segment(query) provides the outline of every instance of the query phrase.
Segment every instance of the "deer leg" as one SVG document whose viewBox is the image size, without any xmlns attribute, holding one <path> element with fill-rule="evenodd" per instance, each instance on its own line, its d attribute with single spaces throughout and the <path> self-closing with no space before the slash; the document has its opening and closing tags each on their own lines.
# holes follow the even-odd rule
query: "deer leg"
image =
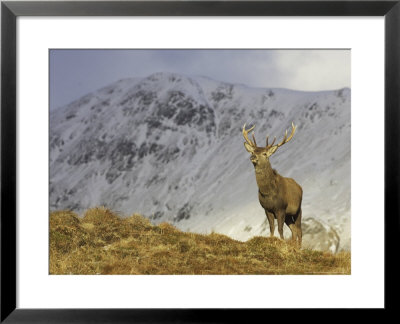
<svg viewBox="0 0 400 324">
<path fill-rule="evenodd" d="M 283 212 L 278 212 L 277 215 L 278 227 L 278 231 L 281 239 L 284 239 L 283 232 L 283 226 L 285 219 L 285 213 Z"/>
<path fill-rule="evenodd" d="M 302 231 L 301 224 L 302 212 L 301 208 L 300 208 L 296 218 L 295 220 L 295 224 L 297 231 L 297 236 L 299 247 L 301 247 L 302 241 Z"/>
<path fill-rule="evenodd" d="M 297 235 L 297 228 L 295 224 L 295 222 L 292 216 L 290 215 L 286 215 L 285 220 L 286 225 L 289 227 L 292 233 L 292 241 L 296 241 Z"/>
<path fill-rule="evenodd" d="M 274 214 L 270 212 L 267 212 L 266 210 L 266 215 L 269 222 L 270 230 L 270 237 L 273 237 L 274 235 L 275 226 L 274 221 Z"/>
</svg>

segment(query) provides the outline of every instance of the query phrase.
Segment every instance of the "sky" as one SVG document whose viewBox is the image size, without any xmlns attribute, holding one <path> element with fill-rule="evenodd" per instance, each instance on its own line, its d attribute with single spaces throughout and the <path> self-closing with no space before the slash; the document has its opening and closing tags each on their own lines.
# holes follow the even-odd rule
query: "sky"
<svg viewBox="0 0 400 324">
<path fill-rule="evenodd" d="M 350 50 L 341 50 L 337 49 L 329 50 L 138 50 L 116 49 L 105 50 L 91 49 L 87 50 L 71 49 L 51 49 L 50 54 L 50 110 L 66 105 L 86 94 L 125 78 L 136 77 L 146 77 L 157 72 L 171 72 L 184 74 L 190 76 L 205 76 L 220 81 L 243 84 L 254 87 L 277 88 L 286 88 L 296 90 L 310 91 L 333 90 L 345 87 L 351 87 L 351 67 Z"/>
</svg>

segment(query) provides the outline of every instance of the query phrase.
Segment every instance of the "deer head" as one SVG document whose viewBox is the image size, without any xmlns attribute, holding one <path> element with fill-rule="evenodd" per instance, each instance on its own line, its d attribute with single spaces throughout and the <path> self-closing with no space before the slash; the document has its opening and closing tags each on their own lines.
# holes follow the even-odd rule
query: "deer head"
<svg viewBox="0 0 400 324">
<path fill-rule="evenodd" d="M 285 135 L 282 141 L 278 144 L 274 145 L 276 138 L 276 136 L 270 145 L 268 142 L 268 135 L 266 138 L 266 147 L 258 147 L 256 143 L 255 136 L 253 130 L 252 136 L 253 140 L 249 140 L 248 133 L 255 128 L 255 125 L 246 131 L 246 123 L 243 127 L 242 131 L 245 141 L 244 145 L 246 149 L 251 155 L 250 159 L 254 166 L 258 166 L 261 167 L 265 166 L 269 164 L 269 157 L 276 152 L 278 148 L 291 140 L 296 130 L 296 126 L 292 123 L 292 130 L 289 138 L 286 129 Z"/>
</svg>

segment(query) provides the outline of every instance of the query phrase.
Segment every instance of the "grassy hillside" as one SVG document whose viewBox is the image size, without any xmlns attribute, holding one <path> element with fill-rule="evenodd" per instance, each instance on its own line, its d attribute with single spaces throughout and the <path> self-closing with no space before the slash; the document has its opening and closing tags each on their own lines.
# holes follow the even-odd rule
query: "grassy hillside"
<svg viewBox="0 0 400 324">
<path fill-rule="evenodd" d="M 59 211 L 50 213 L 50 274 L 350 274 L 350 252 L 344 252 L 334 255 L 330 253 L 297 248 L 290 243 L 277 238 L 255 237 L 246 242 L 236 241 L 226 236 L 214 233 L 207 235 L 183 232 L 167 223 L 153 225 L 145 218 L 137 214 L 127 218 L 122 218 L 104 207 L 88 209 L 83 218 L 70 211 Z"/>
</svg>

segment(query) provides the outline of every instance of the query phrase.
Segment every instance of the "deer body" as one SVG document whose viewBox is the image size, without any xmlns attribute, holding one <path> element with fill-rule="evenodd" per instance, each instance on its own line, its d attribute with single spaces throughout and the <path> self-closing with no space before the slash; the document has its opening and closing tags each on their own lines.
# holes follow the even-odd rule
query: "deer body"
<svg viewBox="0 0 400 324">
<path fill-rule="evenodd" d="M 293 136 L 295 128 L 292 123 L 292 133 L 288 139 L 286 134 L 284 139 L 280 144 L 274 145 L 275 139 L 271 145 L 268 145 L 268 136 L 266 147 L 257 147 L 253 133 L 253 142 L 248 138 L 247 134 L 251 129 L 247 131 L 243 128 L 243 134 L 246 141 L 244 144 L 246 149 L 251 155 L 250 159 L 255 168 L 256 180 L 259 190 L 258 189 L 259 202 L 264 209 L 270 225 L 270 235 L 274 236 L 274 220 L 277 219 L 278 223 L 278 229 L 281 239 L 283 239 L 283 225 L 285 222 L 292 232 L 292 240 L 296 241 L 301 246 L 302 235 L 301 224 L 301 214 L 302 188 L 291 178 L 284 177 L 278 174 L 276 170 L 272 169 L 269 158 L 278 148 L 289 141 Z"/>
</svg>

